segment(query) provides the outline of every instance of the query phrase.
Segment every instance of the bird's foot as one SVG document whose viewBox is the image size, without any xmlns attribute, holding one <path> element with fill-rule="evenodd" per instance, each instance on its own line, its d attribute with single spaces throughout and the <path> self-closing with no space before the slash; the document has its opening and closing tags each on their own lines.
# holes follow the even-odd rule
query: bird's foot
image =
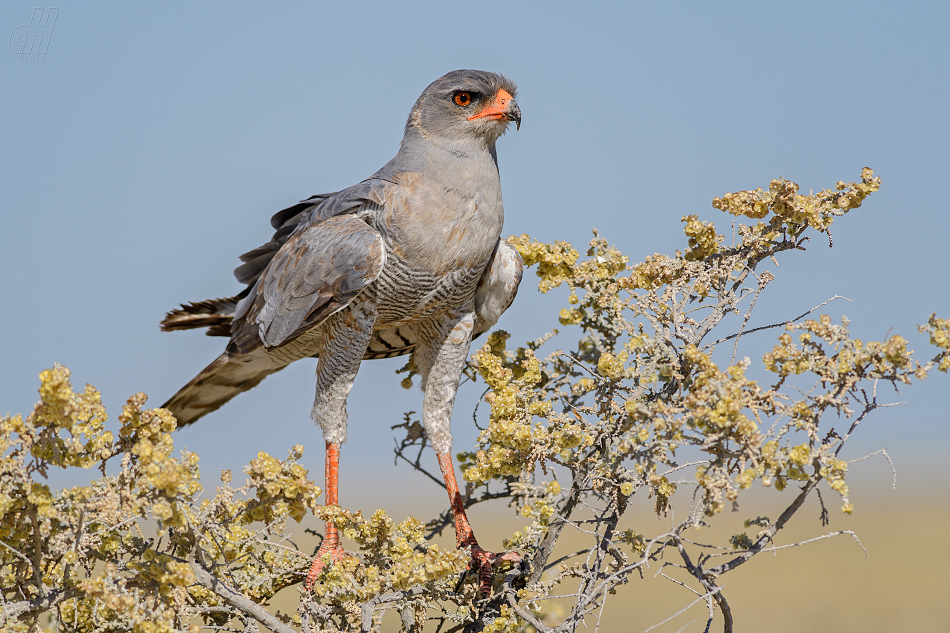
<svg viewBox="0 0 950 633">
<path fill-rule="evenodd" d="M 311 590 L 317 578 L 326 566 L 325 557 L 328 557 L 330 564 L 338 563 L 346 557 L 346 554 L 338 540 L 334 543 L 327 543 L 326 539 L 318 550 L 314 558 L 309 572 L 305 582 L 305 589 Z"/>
<path fill-rule="evenodd" d="M 479 594 L 482 599 L 488 598 L 491 592 L 492 582 L 492 565 L 499 561 L 511 562 L 513 564 L 519 563 L 522 559 L 520 554 L 512 551 L 500 553 L 496 553 L 485 550 L 476 543 L 471 544 L 471 553 L 472 561 L 469 567 L 469 571 L 476 571 L 479 581 Z"/>
</svg>

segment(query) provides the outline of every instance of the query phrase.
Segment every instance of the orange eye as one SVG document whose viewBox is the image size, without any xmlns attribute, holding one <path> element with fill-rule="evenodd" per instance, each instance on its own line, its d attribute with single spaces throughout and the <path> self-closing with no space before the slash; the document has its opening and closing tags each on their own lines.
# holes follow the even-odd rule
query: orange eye
<svg viewBox="0 0 950 633">
<path fill-rule="evenodd" d="M 455 104 L 459 106 L 466 106 L 470 104 L 472 100 L 470 93 L 466 92 L 459 92 L 455 94 L 453 99 Z"/>
</svg>

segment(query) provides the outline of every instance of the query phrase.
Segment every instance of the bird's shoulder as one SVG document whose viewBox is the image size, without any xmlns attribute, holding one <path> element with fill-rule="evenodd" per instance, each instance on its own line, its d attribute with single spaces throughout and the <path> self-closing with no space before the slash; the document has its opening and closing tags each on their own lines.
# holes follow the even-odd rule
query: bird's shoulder
<svg viewBox="0 0 950 633">
<path fill-rule="evenodd" d="M 318 225 L 329 218 L 346 214 L 370 213 L 381 208 L 391 189 L 398 185 L 392 181 L 378 177 L 379 173 L 352 186 L 336 192 L 317 194 L 279 211 L 271 217 L 271 226 L 276 230 L 268 242 L 241 255 L 242 264 L 233 271 L 236 279 L 250 288 L 254 285 L 279 251 L 286 247 L 292 235 L 308 226 Z"/>
</svg>

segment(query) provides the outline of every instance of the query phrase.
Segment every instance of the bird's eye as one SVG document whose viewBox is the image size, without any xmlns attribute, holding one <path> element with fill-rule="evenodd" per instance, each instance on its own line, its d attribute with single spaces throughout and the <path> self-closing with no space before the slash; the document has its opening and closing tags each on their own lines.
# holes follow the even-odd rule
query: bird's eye
<svg viewBox="0 0 950 633">
<path fill-rule="evenodd" d="M 457 92 L 454 96 L 453 100 L 456 105 L 464 107 L 470 104 L 472 100 L 472 95 L 468 92 Z"/>
</svg>

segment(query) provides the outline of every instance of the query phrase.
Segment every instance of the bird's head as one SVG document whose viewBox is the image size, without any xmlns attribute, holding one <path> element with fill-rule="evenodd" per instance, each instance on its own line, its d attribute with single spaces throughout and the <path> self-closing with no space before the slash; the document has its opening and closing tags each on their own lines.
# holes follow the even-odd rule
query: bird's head
<svg viewBox="0 0 950 633">
<path fill-rule="evenodd" d="M 455 70 L 441 77 L 428 86 L 418 99 L 409 115 L 407 131 L 416 129 L 426 138 L 465 143 L 482 142 L 491 147 L 513 120 L 520 129 L 521 112 L 515 100 L 516 86 L 512 81 L 496 73 L 473 70 Z"/>
</svg>

